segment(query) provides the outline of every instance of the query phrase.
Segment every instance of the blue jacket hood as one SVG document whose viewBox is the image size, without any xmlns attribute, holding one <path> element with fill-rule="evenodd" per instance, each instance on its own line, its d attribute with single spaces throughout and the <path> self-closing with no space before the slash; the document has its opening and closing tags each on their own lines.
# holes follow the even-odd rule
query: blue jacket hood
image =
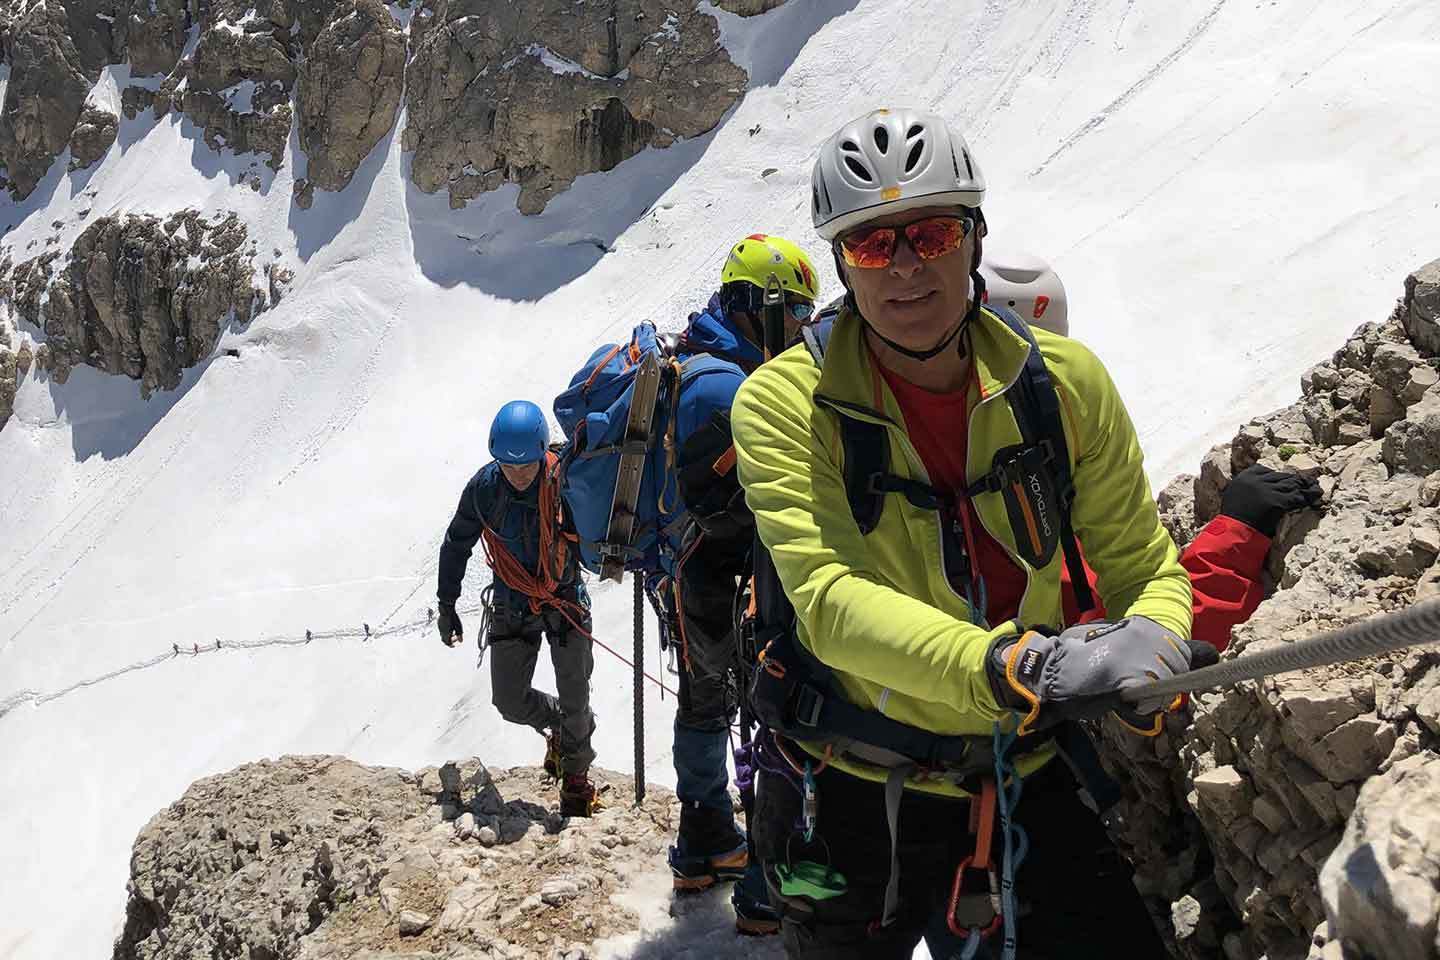
<svg viewBox="0 0 1440 960">
<path fill-rule="evenodd" d="M 760 348 L 745 337 L 726 314 L 717 293 L 712 295 L 704 311 L 691 314 L 685 336 L 685 343 L 689 353 L 708 353 L 725 358 L 747 368 L 752 368 L 763 362 L 763 353 Z"/>
</svg>

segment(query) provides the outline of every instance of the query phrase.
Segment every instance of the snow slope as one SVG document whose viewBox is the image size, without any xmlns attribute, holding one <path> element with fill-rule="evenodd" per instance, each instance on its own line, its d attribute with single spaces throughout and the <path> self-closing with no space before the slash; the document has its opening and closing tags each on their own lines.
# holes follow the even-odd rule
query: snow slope
<svg viewBox="0 0 1440 960">
<path fill-rule="evenodd" d="M 139 826 L 196 778 L 264 755 L 322 751 L 411 768 L 470 753 L 500 765 L 535 761 L 541 741 L 498 720 L 473 652 L 444 650 L 424 623 L 440 537 L 464 480 L 482 463 L 489 417 L 513 396 L 547 403 L 593 346 L 647 317 L 674 326 L 706 296 L 730 242 L 758 229 L 806 243 L 838 288 L 808 225 L 808 173 L 816 144 L 845 120 L 884 103 L 930 106 L 962 124 L 989 178 L 990 242 L 1050 258 L 1071 292 L 1071 328 L 1105 359 L 1130 405 L 1158 485 L 1243 421 L 1293 398 L 1297 377 L 1360 322 L 1384 317 L 1405 271 L 1439 254 L 1440 76 L 1416 66 L 1440 60 L 1440 9 L 1430 2 L 1178 0 L 1161 6 L 1124 0 L 794 0 L 749 22 L 719 11 L 723 42 L 751 73 L 753 86 L 716 132 L 579 180 L 538 218 L 520 217 L 509 187 L 457 211 L 409 186 L 398 135 L 384 140 L 344 192 L 295 209 L 290 187 L 305 165 L 294 139 L 281 171 L 210 149 L 178 115 L 124 121 L 116 147 L 93 169 L 66 174 L 64 156 L 26 204 L 0 203 L 0 227 L 17 260 L 40 253 L 56 219 L 66 249 L 90 218 L 113 211 L 238 210 L 264 254 L 275 248 L 297 277 L 283 305 L 225 336 L 214 360 L 189 372 L 179 390 L 141 402 L 135 383 L 81 369 L 62 387 L 31 371 L 0 439 L 0 844 L 10 868 L 0 872 L 0 958 L 101 955 L 121 924 L 129 847 Z M 615 950 L 642 956 L 776 955 L 776 947 L 706 937 L 727 923 L 718 904 L 670 926 L 655 901 L 665 888 L 661 865 L 644 895 L 648 932 Z M 629 671 L 601 652 L 594 681 L 602 765 L 630 769 Z M 629 586 L 595 589 L 598 636 L 629 649 Z M 648 690 L 647 775 L 668 783 L 670 705 Z M 466 596 L 474 600 L 485 573 L 473 570 Z M 174 644 L 209 652 L 164 658 Z"/>
</svg>

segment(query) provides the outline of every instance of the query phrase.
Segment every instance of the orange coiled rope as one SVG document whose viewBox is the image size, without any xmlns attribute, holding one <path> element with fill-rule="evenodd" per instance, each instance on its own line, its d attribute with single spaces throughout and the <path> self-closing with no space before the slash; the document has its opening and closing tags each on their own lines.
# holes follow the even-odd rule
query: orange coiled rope
<svg viewBox="0 0 1440 960">
<path fill-rule="evenodd" d="M 539 614 L 544 606 L 552 606 L 564 612 L 566 606 L 583 615 L 580 605 L 557 596 L 556 591 L 560 583 L 560 572 L 565 570 L 572 537 L 561 532 L 561 515 L 559 503 L 558 459 L 554 453 L 547 452 L 540 478 L 539 503 L 539 569 L 533 574 L 505 547 L 502 537 L 487 524 L 483 525 L 481 541 L 486 560 L 495 575 L 513 590 L 527 596 L 531 613 Z"/>
</svg>

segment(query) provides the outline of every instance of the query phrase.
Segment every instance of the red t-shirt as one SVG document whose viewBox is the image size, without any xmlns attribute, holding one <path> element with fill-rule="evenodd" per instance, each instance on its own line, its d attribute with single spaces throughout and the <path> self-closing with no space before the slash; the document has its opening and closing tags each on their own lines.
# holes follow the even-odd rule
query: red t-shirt
<svg viewBox="0 0 1440 960">
<path fill-rule="evenodd" d="M 910 440 L 925 466 L 933 487 L 950 492 L 963 492 L 967 486 L 966 468 L 969 416 L 969 388 L 947 393 L 931 392 L 908 382 L 882 365 L 876 363 L 901 408 Z M 986 617 L 991 626 L 1016 617 L 1027 585 L 1026 574 L 979 522 L 975 512 L 962 502 L 960 515 L 973 547 L 971 558 L 972 567 L 984 581 L 986 593 Z M 968 585 L 956 582 L 955 588 L 963 596 Z"/>
<path fill-rule="evenodd" d="M 1221 515 L 1210 522 L 1180 556 L 1193 587 L 1193 638 L 1211 643 L 1223 652 L 1233 626 L 1248 619 L 1263 598 L 1262 571 L 1271 540 L 1241 522 Z M 875 361 L 902 409 L 909 437 L 929 473 L 934 487 L 955 492 L 965 487 L 969 410 L 969 389 L 942 394 L 927 391 L 904 380 Z M 964 510 L 964 522 L 974 543 L 975 567 L 984 576 L 987 589 L 987 620 L 993 625 L 1015 617 L 1026 586 L 1026 576 L 995 539 L 978 524 L 973 510 Z M 1062 597 L 1066 624 L 1105 618 L 1104 604 L 1081 618 L 1067 568 L 1062 567 Z M 1086 563 L 1085 570 L 1097 603 L 1101 603 L 1094 573 Z M 956 583 L 955 587 L 963 596 L 966 584 Z"/>
</svg>

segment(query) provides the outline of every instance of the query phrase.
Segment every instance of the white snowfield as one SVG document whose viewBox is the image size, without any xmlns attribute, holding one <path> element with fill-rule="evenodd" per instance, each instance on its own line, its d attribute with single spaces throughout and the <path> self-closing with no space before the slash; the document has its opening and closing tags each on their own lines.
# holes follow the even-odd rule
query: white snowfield
<svg viewBox="0 0 1440 960">
<path fill-rule="evenodd" d="M 1071 329 L 1104 359 L 1132 409 L 1157 487 L 1245 420 L 1294 398 L 1300 372 L 1329 353 L 1357 323 L 1386 316 L 1406 271 L 1440 255 L 1440 7 L 1430 0 L 981 2 L 977 0 L 795 0 L 750 21 L 719 12 L 725 45 L 753 76 L 749 92 L 714 133 L 580 179 L 539 217 L 520 217 L 508 187 L 457 211 L 410 186 L 399 136 L 386 138 L 341 195 L 318 193 L 309 212 L 294 207 L 290 187 L 306 166 L 293 134 L 282 170 L 209 149 L 179 113 L 124 121 L 117 146 L 93 169 L 66 174 L 64 156 L 26 204 L 0 203 L 3 244 L 18 261 L 41 252 L 57 218 L 66 250 L 92 214 L 237 209 L 266 261 L 274 248 L 297 276 L 283 304 L 223 338 L 213 360 L 188 372 L 181 389 L 141 402 L 137 383 L 79 368 L 63 387 L 31 371 L 0 441 L 0 959 L 102 956 L 122 924 L 129 849 L 139 827 L 196 779 L 266 755 L 324 752 L 410 768 L 472 754 L 499 766 L 538 760 L 541 739 L 499 720 L 473 646 L 447 651 L 422 621 L 433 596 L 438 544 L 464 482 L 485 461 L 488 420 L 506 399 L 550 400 L 593 347 L 646 318 L 674 328 L 709 295 L 729 244 L 754 230 L 783 234 L 807 245 L 838 293 L 829 257 L 809 229 L 809 173 L 817 143 L 846 120 L 883 104 L 930 107 L 963 126 L 988 178 L 991 244 L 1048 258 L 1069 288 Z M 615 956 L 779 956 L 778 944 L 734 940 L 722 901 L 676 923 L 664 917 L 664 864 L 639 901 L 647 928 Z M 600 651 L 594 684 L 601 765 L 631 769 L 630 672 Z M 668 743 L 673 701 L 647 689 L 647 776 L 673 783 Z M 630 648 L 630 584 L 594 589 L 598 636 L 625 652 Z M 466 589 L 472 603 L 488 574 L 477 556 Z M 236 181 L 252 170 L 262 177 L 259 193 Z"/>
</svg>

